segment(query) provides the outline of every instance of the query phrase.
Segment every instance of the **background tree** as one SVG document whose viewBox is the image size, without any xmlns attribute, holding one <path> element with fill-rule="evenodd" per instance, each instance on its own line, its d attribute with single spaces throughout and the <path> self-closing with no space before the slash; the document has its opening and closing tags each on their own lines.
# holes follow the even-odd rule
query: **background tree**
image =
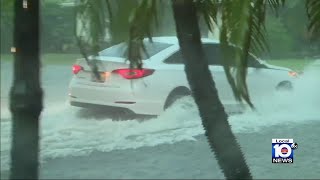
<svg viewBox="0 0 320 180">
<path fill-rule="evenodd" d="M 67 53 L 65 52 L 79 53 L 79 52 L 74 35 L 74 24 L 72 23 L 74 20 L 74 6 L 63 6 L 53 1 L 44 0 L 46 1 L 41 1 L 41 5 L 40 12 L 42 20 L 40 24 L 40 31 L 41 53 Z"/>
<path fill-rule="evenodd" d="M 79 53 L 79 49 L 77 46 L 74 35 L 74 24 L 72 23 L 74 20 L 74 6 L 64 6 L 54 1 L 44 0 L 46 1 L 41 1 L 40 15 L 42 20 L 40 24 L 40 31 L 41 53 Z M 0 40 L 1 44 L 1 54 L 6 54 L 10 53 L 10 49 L 13 45 L 13 26 L 14 28 L 13 21 L 14 12 L 13 9 L 14 0 L 1 0 L 0 12 L 1 16 L 0 26 L 1 36 Z M 68 29 L 68 31 L 65 30 Z"/>
<path fill-rule="evenodd" d="M 0 3 L 0 19 L 1 17 L 0 26 L 0 31 L 1 29 L 0 38 L 0 54 L 2 54 L 5 52 L 9 52 L 10 48 L 12 47 L 13 37 L 13 17 L 14 13 L 13 8 L 13 1 L 3 0 L 1 0 Z"/>
<path fill-rule="evenodd" d="M 15 0 L 14 5 L 14 10 L 15 14 L 14 21 L 14 46 L 16 49 L 14 56 L 15 60 L 14 65 L 14 79 L 10 94 L 10 108 L 12 115 L 12 138 L 10 179 L 38 179 L 38 168 L 39 164 L 38 160 L 39 156 L 39 117 L 42 110 L 42 90 L 40 85 L 40 81 L 39 36 L 39 0 L 26 0 L 28 1 Z"/>
<path fill-rule="evenodd" d="M 280 8 L 278 14 L 276 14 L 269 8 L 266 15 L 266 29 L 268 34 L 267 38 L 268 44 L 273 44 L 270 47 L 270 52 L 264 55 L 265 58 L 279 59 L 284 58 L 311 58 L 316 55 L 320 52 L 319 33 L 310 33 L 308 29 L 308 24 L 302 22 L 308 22 L 308 14 L 306 10 L 306 1 L 296 0 L 286 1 L 286 6 Z"/>
<path fill-rule="evenodd" d="M 268 49 L 266 37 L 265 19 L 268 8 L 277 13 L 280 5 L 284 5 L 284 0 L 225 0 L 221 1 L 215 0 L 199 1 L 183 0 L 173 0 L 173 9 L 177 33 L 181 51 L 185 60 L 185 69 L 187 77 L 193 96 L 198 107 L 208 141 L 212 149 L 215 153 L 218 161 L 226 177 L 231 179 L 238 178 L 252 178 L 249 169 L 246 164 L 240 148 L 235 138 L 227 121 L 228 117 L 219 99 L 215 84 L 208 69 L 207 58 L 202 49 L 200 37 L 199 22 L 199 14 L 203 16 L 209 30 L 213 30 L 212 19 L 217 25 L 217 11 L 221 11 L 220 41 L 222 50 L 224 57 L 224 67 L 226 75 L 235 97 L 239 102 L 245 101 L 249 106 L 253 107 L 249 97 L 249 92 L 246 85 L 247 63 L 248 52 L 262 53 Z M 157 12 L 159 4 L 158 1 L 141 0 L 136 8 L 133 9 L 132 15 L 128 18 L 130 21 L 128 43 L 128 58 L 131 68 L 140 68 L 143 66 L 141 53 L 145 51 L 144 42 L 144 38 L 148 37 L 151 42 L 155 23 L 157 25 L 159 17 Z M 313 7 L 317 2 L 313 0 L 308 0 L 307 5 L 308 11 L 311 18 L 311 26 L 314 26 L 314 19 L 318 19 L 317 10 Z M 230 44 L 239 47 L 234 58 L 236 67 L 230 67 L 230 57 L 228 51 Z M 111 25 L 110 30 L 115 31 L 112 27 L 113 20 L 112 7 L 109 2 L 108 8 L 110 16 L 109 17 Z M 227 144 L 232 153 L 226 151 L 225 144 Z M 234 69 L 236 73 L 231 73 Z M 184 21 L 188 18 L 188 22 Z"/>
</svg>

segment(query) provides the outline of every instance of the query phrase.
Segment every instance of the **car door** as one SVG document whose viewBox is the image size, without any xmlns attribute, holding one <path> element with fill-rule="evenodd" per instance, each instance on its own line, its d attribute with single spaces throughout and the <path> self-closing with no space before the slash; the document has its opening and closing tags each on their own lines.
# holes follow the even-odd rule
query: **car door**
<svg viewBox="0 0 320 180">
<path fill-rule="evenodd" d="M 264 70 L 264 66 L 251 54 L 249 54 L 248 57 L 248 71 L 247 78 L 246 80 L 250 97 L 253 102 L 259 102 L 261 98 L 265 95 L 268 90 L 267 82 L 267 78 L 265 75 Z"/>
<path fill-rule="evenodd" d="M 217 57 L 217 54 L 213 53 L 214 44 L 207 44 L 207 43 L 203 45 L 204 47 L 204 52 L 207 57 L 210 61 L 209 62 L 209 69 L 218 89 L 218 94 L 223 104 L 234 104 L 235 102 L 230 87 L 226 81 L 226 76 L 225 78 L 223 67 L 221 66 L 216 65 L 215 61 L 218 61 L 219 57 Z M 170 81 L 171 83 L 175 83 L 175 86 L 184 85 L 188 87 L 189 87 L 184 70 L 184 60 L 181 52 L 177 47 L 177 49 L 173 54 L 166 58 L 163 62 L 168 65 L 170 65 L 165 68 L 167 69 L 169 74 L 170 74 Z M 181 77 L 181 72 L 183 72 L 183 74 Z M 170 82 L 169 85 L 170 87 Z"/>
<path fill-rule="evenodd" d="M 210 71 L 214 81 L 218 90 L 218 94 L 220 99 L 225 106 L 229 106 L 232 108 L 233 105 L 237 105 L 238 103 L 235 99 L 230 85 L 226 77 L 223 66 L 223 61 L 222 56 L 220 50 L 220 45 L 215 43 L 204 43 L 203 46 L 204 52 L 208 61 Z M 165 83 L 170 87 L 179 86 L 189 86 L 185 75 L 184 68 L 184 61 L 181 53 L 178 47 L 176 47 L 175 51 L 171 54 L 166 57 L 163 62 L 165 65 L 158 66 L 159 69 L 163 69 L 168 78 L 168 82 Z M 259 63 L 251 54 L 248 60 L 249 65 L 247 73 L 247 81 L 250 93 L 250 95 L 256 97 L 262 94 L 266 91 L 265 86 L 261 86 L 257 85 L 261 82 L 265 82 L 266 77 L 264 76 L 261 68 L 259 68 L 263 65 Z M 234 56 L 229 56 L 231 57 L 229 60 L 231 66 L 235 67 L 235 61 Z M 230 54 L 234 54 L 235 48 L 230 46 Z"/>
<path fill-rule="evenodd" d="M 146 79 L 145 81 L 156 95 L 157 96 L 152 98 L 156 101 L 162 101 L 164 103 L 170 92 L 177 87 L 189 87 L 184 70 L 184 63 L 183 59 L 179 50 L 179 45 L 175 44 L 170 47 L 159 53 L 153 57 L 153 61 L 147 64 L 146 64 L 148 68 L 155 69 L 155 71 L 150 79 Z"/>
<path fill-rule="evenodd" d="M 218 90 L 219 97 L 222 102 L 225 106 L 229 106 L 237 104 L 236 100 L 235 99 L 230 85 L 229 84 L 227 79 L 225 73 L 223 66 L 223 60 L 220 48 L 220 45 L 215 43 L 204 43 L 203 46 L 205 54 L 208 60 L 209 68 L 216 85 L 216 87 Z M 231 59 L 230 63 L 233 63 L 233 60 Z"/>
<path fill-rule="evenodd" d="M 223 57 L 220 46 L 220 44 L 209 43 L 204 45 L 204 50 L 207 56 L 210 67 L 210 71 L 211 71 L 214 79 L 217 86 L 218 92 L 223 104 L 228 105 L 232 108 L 238 103 L 234 97 L 231 87 L 227 79 L 223 66 L 223 61 L 227 61 L 232 68 L 236 66 L 235 52 L 237 47 L 231 46 L 227 47 L 227 59 L 224 60 Z M 248 87 L 249 94 L 252 100 L 257 101 L 261 98 L 263 98 L 267 93 L 271 91 L 274 86 L 270 84 L 270 76 L 267 75 L 266 70 L 266 66 L 260 63 L 253 55 L 249 53 L 248 58 L 247 78 L 246 80 Z M 233 70 L 231 73 L 235 73 Z"/>
<path fill-rule="evenodd" d="M 163 63 L 164 65 L 163 66 L 169 80 L 168 82 L 168 86 L 172 87 L 176 87 L 181 86 L 189 87 L 186 76 L 184 68 L 184 60 L 182 54 L 178 45 L 175 45 L 174 50 L 174 51 L 165 58 L 164 57 Z"/>
<path fill-rule="evenodd" d="M 222 58 L 221 56 L 219 44 L 213 43 L 204 43 L 203 46 L 204 52 L 209 64 L 209 69 L 218 90 L 218 94 L 220 99 L 224 105 L 231 106 L 237 104 L 235 99 L 231 88 L 227 80 L 222 63 Z M 163 62 L 171 66 L 166 66 L 167 73 L 165 74 L 170 74 L 170 82 L 176 85 L 185 85 L 189 88 L 185 74 L 181 77 L 181 72 L 185 73 L 184 70 L 184 61 L 182 55 L 178 47 L 175 52 L 166 58 Z"/>
<path fill-rule="evenodd" d="M 261 102 L 265 101 L 265 99 L 270 97 L 275 94 L 274 93 L 278 84 L 283 81 L 290 80 L 290 78 L 286 70 L 277 69 L 275 68 L 271 68 L 262 63 L 257 60 L 258 59 L 251 54 L 250 53 L 248 61 L 249 69 L 253 70 L 252 71 L 252 74 L 248 76 L 247 82 L 250 93 L 252 97 L 253 102 Z"/>
</svg>

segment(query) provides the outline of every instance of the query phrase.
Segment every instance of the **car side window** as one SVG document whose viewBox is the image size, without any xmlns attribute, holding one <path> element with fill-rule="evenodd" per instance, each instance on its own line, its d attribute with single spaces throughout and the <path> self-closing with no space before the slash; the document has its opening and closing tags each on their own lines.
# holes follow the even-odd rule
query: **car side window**
<svg viewBox="0 0 320 180">
<path fill-rule="evenodd" d="M 248 60 L 247 64 L 248 62 L 248 67 L 255 67 L 259 65 L 259 62 L 255 60 L 255 58 L 249 54 L 248 56 Z"/>
<path fill-rule="evenodd" d="M 223 66 L 223 55 L 220 48 L 220 44 L 204 44 L 203 46 L 205 54 L 208 60 L 208 64 L 211 65 Z M 229 46 L 227 49 L 228 59 L 229 63 L 231 66 L 235 66 L 234 56 L 235 52 L 235 51 L 234 47 Z"/>
<path fill-rule="evenodd" d="M 219 45 L 217 44 L 203 44 L 203 46 L 204 52 L 208 60 L 208 64 L 211 65 L 222 65 L 221 63 L 221 59 L 222 57 L 220 52 Z"/>
<path fill-rule="evenodd" d="M 164 62 L 164 63 L 171 64 L 183 64 L 183 59 L 182 54 L 180 50 L 179 50 L 167 58 Z"/>
<path fill-rule="evenodd" d="M 260 63 L 255 57 L 250 54 L 248 56 L 248 67 L 259 68 L 266 68 L 266 66 L 265 65 Z"/>
<path fill-rule="evenodd" d="M 219 44 L 210 44 L 206 43 L 208 44 L 203 44 L 204 53 L 208 60 L 208 64 L 210 65 L 223 66 L 223 56 Z M 179 50 L 167 58 L 164 62 L 168 64 L 183 64 L 183 58 L 180 50 Z M 235 65 L 235 55 L 236 47 L 230 46 L 227 49 L 227 50 L 229 65 L 234 67 Z M 248 67 L 261 68 L 265 66 L 258 61 L 257 61 L 255 57 L 250 54 L 248 56 Z"/>
<path fill-rule="evenodd" d="M 100 56 L 106 56 L 115 57 L 126 58 L 128 54 L 128 45 L 125 43 L 122 43 L 115 45 L 108 48 L 100 52 L 99 53 Z M 151 43 L 152 42 L 145 42 L 146 53 L 144 52 L 142 52 L 142 59 L 145 60 L 149 58 L 149 56 L 151 57 L 165 49 L 173 45 L 171 44 L 155 42 Z"/>
<path fill-rule="evenodd" d="M 220 44 L 204 44 L 204 50 L 206 55 L 208 59 L 209 65 L 220 65 L 222 66 L 224 62 L 223 61 L 223 55 L 220 48 Z M 235 58 L 236 48 L 238 47 L 229 46 L 227 49 L 227 53 L 228 57 L 227 60 L 230 66 L 236 66 Z M 248 67 L 259 68 L 264 68 L 265 66 L 258 61 L 255 57 L 250 54 L 248 56 Z"/>
<path fill-rule="evenodd" d="M 203 44 L 203 46 L 204 52 L 207 57 L 209 65 L 221 65 L 220 61 L 219 46 L 216 44 Z M 164 62 L 168 64 L 183 64 L 183 59 L 181 51 L 179 50 L 167 58 Z"/>
</svg>

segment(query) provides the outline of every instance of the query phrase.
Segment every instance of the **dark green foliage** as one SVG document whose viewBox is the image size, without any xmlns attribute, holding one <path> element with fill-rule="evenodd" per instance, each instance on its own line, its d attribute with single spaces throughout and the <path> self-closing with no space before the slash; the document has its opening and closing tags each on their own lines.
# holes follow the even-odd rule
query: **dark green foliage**
<svg viewBox="0 0 320 180">
<path fill-rule="evenodd" d="M 268 16 L 267 20 L 266 21 L 266 26 L 268 37 L 268 42 L 270 46 L 270 53 L 271 57 L 280 57 L 283 55 L 287 55 L 287 53 L 293 52 L 294 48 L 294 41 L 293 36 L 287 28 L 284 23 L 281 22 L 281 18 L 273 16 Z"/>
<path fill-rule="evenodd" d="M 224 67 L 228 81 L 234 93 L 235 98 L 240 102 L 243 100 L 252 107 L 254 107 L 250 100 L 249 94 L 246 82 L 247 66 L 247 59 L 249 51 L 262 52 L 269 49 L 268 48 L 265 35 L 265 28 L 264 24 L 265 20 L 265 14 L 267 6 L 266 2 L 263 0 L 249 1 L 251 0 L 225 0 L 221 2 L 221 9 L 222 13 L 221 18 L 221 24 L 220 40 L 222 49 L 224 56 Z M 231 55 L 227 51 L 227 47 L 232 44 L 238 47 L 234 58 L 228 57 Z M 235 75 L 232 75 L 229 60 L 234 59 L 235 57 L 236 63 Z M 272 5 L 268 4 L 275 10 L 280 5 L 280 1 L 271 1 Z"/>
<path fill-rule="evenodd" d="M 152 34 L 154 25 L 158 25 L 157 7 L 159 7 L 159 1 L 142 0 L 139 4 L 133 11 L 132 15 L 129 18 L 130 27 L 129 28 L 128 55 L 128 59 L 130 62 L 130 66 L 134 68 L 142 68 L 142 61 L 141 52 L 143 52 L 148 55 L 148 52 L 147 52 L 143 41 L 145 37 L 149 38 L 150 41 L 152 41 Z"/>
<path fill-rule="evenodd" d="M 136 8 L 138 4 L 138 0 L 107 0 L 110 2 L 110 6 L 109 11 L 110 11 L 112 15 L 112 19 L 110 21 L 110 32 L 112 39 L 112 44 L 116 44 L 121 42 L 126 41 L 129 39 L 129 31 L 130 27 L 129 22 L 129 18 L 133 12 L 134 8 Z"/>
<path fill-rule="evenodd" d="M 217 20 L 217 16 L 219 7 L 219 0 L 199 0 L 195 2 L 195 4 L 196 8 L 199 15 L 202 16 L 203 19 L 208 28 L 208 30 L 213 31 L 214 29 L 213 24 L 212 26 L 212 21 L 213 21 L 217 24 L 218 24 Z"/>
<path fill-rule="evenodd" d="M 76 44 L 74 33 L 74 7 L 64 7 L 56 2 L 47 1 L 43 1 L 41 5 L 40 13 L 41 17 L 41 51 L 45 53 L 64 53 L 79 52 L 78 48 Z M 1 24 L 0 28 L 1 32 L 1 53 L 10 53 L 10 49 L 13 44 L 13 8 L 11 3 L 4 5 L 6 1 L 7 2 L 14 2 L 10 0 L 1 1 Z"/>
<path fill-rule="evenodd" d="M 1 45 L 0 50 L 1 54 L 4 53 L 9 53 L 11 48 L 13 44 L 13 1 L 7 0 L 1 0 L 0 12 L 1 16 L 0 27 L 1 32 L 0 35 L 0 41 Z"/>
<path fill-rule="evenodd" d="M 268 54 L 264 53 L 267 58 L 300 58 L 311 57 L 319 54 L 320 50 L 320 33 L 319 28 L 312 28 L 309 32 L 308 28 L 311 24 L 309 21 L 307 14 L 308 11 L 313 14 L 318 14 L 315 12 L 320 10 L 320 7 L 313 6 L 306 11 L 306 7 L 311 4 L 312 5 L 311 1 L 290 0 L 286 2 L 284 7 L 279 10 L 278 16 L 276 16 L 272 10 L 268 10 L 266 18 L 266 25 L 268 36 L 268 42 L 271 51 Z M 319 1 L 315 0 L 316 1 L 319 5 Z M 317 23 L 312 24 L 317 25 Z M 316 17 L 315 15 L 312 17 Z"/>
<path fill-rule="evenodd" d="M 320 49 L 320 1 L 318 0 L 307 0 L 306 6 L 307 10 L 307 14 L 310 21 L 310 22 L 308 25 L 308 37 L 311 42 L 313 46 L 312 50 L 313 49 L 317 55 L 319 55 Z"/>
<path fill-rule="evenodd" d="M 48 1 L 49 2 L 43 1 L 41 9 L 41 51 L 44 52 L 56 53 L 59 52 L 67 52 L 78 51 L 76 45 L 74 35 L 74 7 L 70 6 L 64 7 L 57 3 Z"/>
<path fill-rule="evenodd" d="M 307 0 L 306 3 L 307 14 L 309 19 L 310 19 L 310 24 L 309 22 L 308 29 L 312 32 L 310 33 L 315 33 L 320 31 L 319 29 L 320 25 L 320 1 L 318 0 Z"/>
<path fill-rule="evenodd" d="M 100 43 L 106 36 L 106 30 L 108 26 L 107 23 L 107 17 L 108 13 L 105 11 L 109 6 L 108 1 L 104 1 L 100 0 L 99 1 L 81 0 L 82 1 L 77 1 L 75 15 L 75 31 L 74 31 L 77 44 L 83 57 L 89 66 L 91 70 L 93 76 L 98 80 L 101 78 L 98 72 L 98 68 L 95 59 L 89 59 L 89 55 L 97 56 L 100 50 Z"/>
</svg>

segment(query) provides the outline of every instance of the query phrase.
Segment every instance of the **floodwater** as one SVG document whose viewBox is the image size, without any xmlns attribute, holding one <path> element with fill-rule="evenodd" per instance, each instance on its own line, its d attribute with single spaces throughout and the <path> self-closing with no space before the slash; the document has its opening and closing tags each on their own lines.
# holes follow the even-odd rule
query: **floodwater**
<svg viewBox="0 0 320 180">
<path fill-rule="evenodd" d="M 223 178 L 221 171 L 207 144 L 197 109 L 190 97 L 182 99 L 160 116 L 143 121 L 139 119 L 124 121 L 114 121 L 106 114 L 102 113 L 98 115 L 84 116 L 87 112 L 75 107 L 70 107 L 66 100 L 68 82 L 71 76 L 71 68 L 62 66 L 48 66 L 43 69 L 43 86 L 46 92 L 45 101 L 45 109 L 41 117 L 41 178 L 150 178 L 154 179 L 169 178 Z M 275 94 L 256 103 L 257 113 L 249 110 L 242 114 L 232 115 L 229 119 L 232 128 L 240 143 L 252 172 L 254 178 L 277 179 L 320 178 L 320 156 L 318 134 L 320 130 L 320 96 L 319 92 L 320 84 L 320 72 L 312 68 L 307 68 L 303 76 L 295 82 L 295 91 L 290 93 L 283 93 Z M 12 78 L 10 65 L 1 61 L 1 174 L 7 174 L 9 166 L 10 140 L 11 127 L 10 114 L 7 108 L 8 94 Z M 293 164 L 271 164 L 271 138 L 292 138 L 299 144 L 299 148 L 294 152 L 295 159 Z"/>
</svg>

